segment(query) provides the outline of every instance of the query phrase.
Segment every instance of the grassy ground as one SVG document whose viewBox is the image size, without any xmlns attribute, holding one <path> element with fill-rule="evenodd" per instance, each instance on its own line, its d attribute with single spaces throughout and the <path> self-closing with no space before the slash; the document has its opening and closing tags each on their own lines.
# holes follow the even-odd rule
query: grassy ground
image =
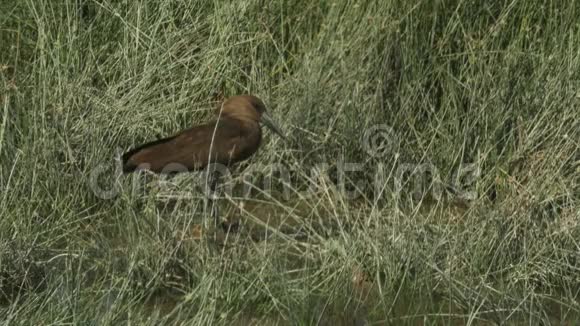
<svg viewBox="0 0 580 326">
<path fill-rule="evenodd" d="M 580 129 L 580 2 L 574 1 L 302 1 L 181 1 L 0 0 L 0 322 L 47 323 L 159 324 L 163 322 L 202 324 L 400 324 L 576 323 L 580 318 L 579 140 Z M 117 155 L 135 144 L 167 135 L 210 117 L 219 97 L 251 92 L 264 99 L 291 139 L 285 144 L 268 131 L 259 154 L 233 172 L 237 176 L 253 170 L 255 187 L 242 212 L 223 199 L 224 214 L 242 221 L 242 228 L 216 243 L 197 228 L 205 213 L 201 192 L 191 190 L 192 175 L 173 179 L 170 185 L 115 174 Z M 273 164 L 282 164 L 289 178 L 285 197 L 275 176 L 275 193 L 261 187 Z M 342 173 L 353 162 L 358 171 Z"/>
</svg>

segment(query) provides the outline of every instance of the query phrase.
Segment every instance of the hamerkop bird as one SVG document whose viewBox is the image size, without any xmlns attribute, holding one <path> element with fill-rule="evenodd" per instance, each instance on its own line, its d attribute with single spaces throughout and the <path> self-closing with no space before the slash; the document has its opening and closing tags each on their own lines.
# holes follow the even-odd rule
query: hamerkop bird
<svg viewBox="0 0 580 326">
<path fill-rule="evenodd" d="M 173 136 L 144 144 L 133 149 L 122 155 L 122 166 L 124 174 L 143 169 L 156 173 L 163 174 L 190 171 L 203 170 L 211 164 L 217 164 L 227 167 L 238 162 L 245 160 L 255 153 L 260 145 L 262 137 L 260 123 L 264 124 L 284 139 L 285 137 L 281 130 L 267 112 L 264 103 L 259 98 L 249 95 L 232 96 L 224 102 L 218 112 L 218 119 L 213 121 L 184 130 Z M 211 191 L 216 189 L 217 177 L 210 181 Z M 218 217 L 217 208 L 214 204 L 215 210 L 211 210 L 217 223 Z"/>
</svg>

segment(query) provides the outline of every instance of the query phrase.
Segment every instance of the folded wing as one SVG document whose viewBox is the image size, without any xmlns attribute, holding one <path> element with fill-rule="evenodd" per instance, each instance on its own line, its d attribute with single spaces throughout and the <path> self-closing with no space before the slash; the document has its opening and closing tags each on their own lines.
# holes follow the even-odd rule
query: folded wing
<svg viewBox="0 0 580 326">
<path fill-rule="evenodd" d="M 165 173 L 189 171 L 202 169 L 207 166 L 209 162 L 227 165 L 246 159 L 256 151 L 261 139 L 261 132 L 259 126 L 249 126 L 240 121 L 233 119 L 222 119 L 188 129 L 174 136 L 144 144 L 122 155 L 123 172 L 128 173 L 140 169 L 146 169 L 156 173 Z"/>
</svg>

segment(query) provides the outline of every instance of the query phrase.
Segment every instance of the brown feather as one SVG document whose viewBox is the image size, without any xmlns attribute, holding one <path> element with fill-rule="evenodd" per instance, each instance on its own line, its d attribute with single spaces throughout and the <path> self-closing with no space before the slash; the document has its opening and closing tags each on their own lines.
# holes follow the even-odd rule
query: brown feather
<svg viewBox="0 0 580 326">
<path fill-rule="evenodd" d="M 151 142 L 140 146 L 122 155 L 123 169 L 125 173 L 132 172 L 138 169 L 146 169 L 156 173 L 166 173 L 190 171 L 206 168 L 211 159 L 211 163 L 218 163 L 227 166 L 246 159 L 256 152 L 260 144 L 262 135 L 259 120 L 262 113 L 265 109 L 263 104 L 259 99 L 249 96 L 239 96 L 226 101 L 222 107 L 220 119 L 185 130 L 171 137 Z"/>
</svg>

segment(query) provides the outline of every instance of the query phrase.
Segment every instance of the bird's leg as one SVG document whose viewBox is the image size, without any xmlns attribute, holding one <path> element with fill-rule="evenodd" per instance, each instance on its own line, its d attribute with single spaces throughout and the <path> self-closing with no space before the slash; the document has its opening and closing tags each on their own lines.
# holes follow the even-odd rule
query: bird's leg
<svg viewBox="0 0 580 326">
<path fill-rule="evenodd" d="M 240 226 L 241 217 L 244 211 L 244 198 L 236 199 L 233 197 L 226 191 L 223 196 L 228 200 L 228 202 L 234 206 L 233 214 L 229 214 L 226 218 L 222 219 L 221 225 L 224 232 L 228 233 L 233 232 L 237 232 Z M 240 213 L 236 216 L 236 212 Z"/>
<path fill-rule="evenodd" d="M 216 200 L 217 194 L 216 190 L 218 189 L 219 184 L 220 180 L 220 176 L 219 172 L 209 171 L 208 177 L 208 181 L 209 191 L 207 200 L 210 205 L 211 203 L 211 215 L 214 220 L 214 226 L 217 227 L 220 219 L 219 214 L 218 201 Z"/>
<path fill-rule="evenodd" d="M 213 201 L 212 199 L 212 216 L 214 219 L 215 227 L 217 228 L 220 219 L 218 201 L 214 199 Z M 220 180 L 220 176 L 218 172 L 217 174 L 212 174 L 212 176 L 210 182 L 210 188 L 213 194 L 217 195 L 216 191 L 219 185 Z"/>
</svg>

